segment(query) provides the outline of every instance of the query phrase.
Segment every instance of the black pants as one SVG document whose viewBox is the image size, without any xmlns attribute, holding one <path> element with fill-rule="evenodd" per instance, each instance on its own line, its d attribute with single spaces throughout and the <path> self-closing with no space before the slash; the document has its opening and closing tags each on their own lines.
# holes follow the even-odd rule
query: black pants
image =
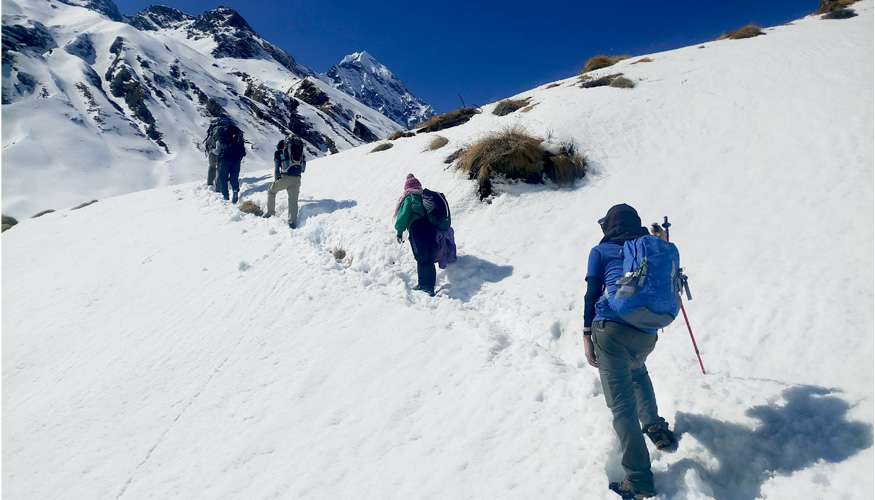
<svg viewBox="0 0 875 500">
<path fill-rule="evenodd" d="M 410 229 L 410 245 L 417 263 L 418 281 L 418 289 L 425 291 L 433 295 L 436 282 L 435 256 L 437 248 L 436 237 L 436 232 L 434 228 L 426 219 L 422 218 L 412 223 Z"/>
<path fill-rule="evenodd" d="M 436 282 L 436 272 L 435 263 L 430 259 L 427 261 L 423 261 L 417 260 L 418 284 L 418 289 L 425 291 L 433 295 Z"/>
<path fill-rule="evenodd" d="M 241 165 L 241 160 L 227 160 L 219 157 L 218 163 L 217 176 L 216 181 L 217 191 L 221 192 L 225 200 L 229 200 L 228 185 L 229 181 L 233 192 L 239 192 L 239 177 Z"/>
</svg>

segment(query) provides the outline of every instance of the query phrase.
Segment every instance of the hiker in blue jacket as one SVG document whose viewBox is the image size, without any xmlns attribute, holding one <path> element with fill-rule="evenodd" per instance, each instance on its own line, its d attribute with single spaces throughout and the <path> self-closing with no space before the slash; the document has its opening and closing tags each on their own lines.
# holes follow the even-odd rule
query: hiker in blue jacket
<svg viewBox="0 0 875 500">
<path fill-rule="evenodd" d="M 629 204 L 614 205 L 599 222 L 604 235 L 599 244 L 590 250 L 586 278 L 587 286 L 584 311 L 584 348 L 589 364 L 598 368 L 606 402 L 613 415 L 613 426 L 621 445 L 622 465 L 627 477 L 622 481 L 611 485 L 611 489 L 629 498 L 645 498 L 656 494 L 649 456 L 643 434 L 647 435 L 659 449 L 670 448 L 677 442 L 665 420 L 659 416 L 653 387 L 645 363 L 646 358 L 654 349 L 658 338 L 656 330 L 636 328 L 624 322 L 610 307 L 603 295 L 616 293 L 616 281 L 623 276 L 623 243 L 649 234 L 637 212 Z"/>
</svg>

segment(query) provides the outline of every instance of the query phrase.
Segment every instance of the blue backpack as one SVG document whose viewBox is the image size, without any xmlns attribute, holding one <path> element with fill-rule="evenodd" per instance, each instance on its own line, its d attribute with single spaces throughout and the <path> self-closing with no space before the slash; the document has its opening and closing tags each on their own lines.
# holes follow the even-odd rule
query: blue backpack
<svg viewBox="0 0 875 500">
<path fill-rule="evenodd" d="M 625 242 L 623 248 L 623 268 L 624 276 L 617 280 L 618 287 L 615 293 L 607 296 L 608 304 L 624 321 L 633 326 L 646 329 L 658 329 L 669 325 L 678 314 L 680 305 L 679 296 L 682 287 L 679 258 L 679 253 L 675 245 L 654 236 L 644 236 Z"/>
</svg>

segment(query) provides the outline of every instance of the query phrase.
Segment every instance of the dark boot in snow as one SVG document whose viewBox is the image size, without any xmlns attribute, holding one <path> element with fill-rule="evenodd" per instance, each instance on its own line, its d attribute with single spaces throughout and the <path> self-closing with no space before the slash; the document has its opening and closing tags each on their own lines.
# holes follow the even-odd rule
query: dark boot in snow
<svg viewBox="0 0 875 500">
<path fill-rule="evenodd" d="M 238 200 L 238 192 L 236 191 L 234 191 L 232 195 L 232 200 L 231 200 L 233 204 L 236 204 Z"/>
<path fill-rule="evenodd" d="M 289 228 L 292 229 L 296 229 L 296 224 L 294 222 L 290 222 L 289 224 Z"/>
<path fill-rule="evenodd" d="M 654 496 L 656 493 L 645 493 L 636 491 L 632 484 L 626 479 L 619 482 L 613 482 L 609 483 L 609 489 L 610 489 L 619 495 L 624 499 L 629 500 L 640 500 Z"/>
<path fill-rule="evenodd" d="M 665 422 L 660 422 L 660 423 L 648 426 L 644 430 L 644 432 L 653 443 L 657 449 L 667 451 L 674 451 L 677 446 L 677 440 L 673 432 L 668 428 L 668 424 Z"/>
</svg>

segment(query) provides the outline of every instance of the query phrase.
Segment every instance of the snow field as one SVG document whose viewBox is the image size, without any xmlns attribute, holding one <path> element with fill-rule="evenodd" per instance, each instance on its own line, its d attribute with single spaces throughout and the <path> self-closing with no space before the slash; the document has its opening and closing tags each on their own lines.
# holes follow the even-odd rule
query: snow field
<svg viewBox="0 0 875 500">
<path fill-rule="evenodd" d="M 610 67 L 639 82 L 635 89 L 556 87 L 522 93 L 539 103 L 531 112 L 495 118 L 489 105 L 466 125 L 438 132 L 451 142 L 437 151 L 423 152 L 432 134 L 396 140 L 392 149 L 374 154 L 367 145 L 310 162 L 301 187 L 300 229 L 285 227 L 286 195 L 278 194 L 276 219 L 245 216 L 200 185 L 184 185 L 106 199 L 79 211 L 61 211 L 19 225 L 4 234 L 4 484 L 15 498 L 613 498 L 604 486 L 622 476 L 597 373 L 585 363 L 579 338 L 586 255 L 601 236 L 596 221 L 614 203 L 629 202 L 650 222 L 669 214 L 695 299 L 687 305 L 709 375 L 700 375 L 682 320 L 665 329 L 648 364 L 662 413 L 682 436 L 676 454 L 651 451 L 660 498 L 869 498 L 872 490 L 872 273 L 872 2 L 855 3 L 859 17 L 833 23 L 809 17 L 750 40 L 722 41 L 653 55 L 653 63 Z M 515 185 L 486 205 L 475 200 L 473 183 L 441 162 L 447 154 L 489 132 L 517 124 L 537 135 L 575 139 L 589 157 L 592 173 L 573 189 Z M 410 291 L 417 277 L 409 247 L 393 241 L 392 211 L 408 171 L 451 200 L 461 260 L 437 276 L 443 291 L 433 299 Z M 271 165 L 252 163 L 244 174 L 243 196 L 264 206 Z M 331 255 L 336 247 L 348 254 L 341 263 Z"/>
</svg>

